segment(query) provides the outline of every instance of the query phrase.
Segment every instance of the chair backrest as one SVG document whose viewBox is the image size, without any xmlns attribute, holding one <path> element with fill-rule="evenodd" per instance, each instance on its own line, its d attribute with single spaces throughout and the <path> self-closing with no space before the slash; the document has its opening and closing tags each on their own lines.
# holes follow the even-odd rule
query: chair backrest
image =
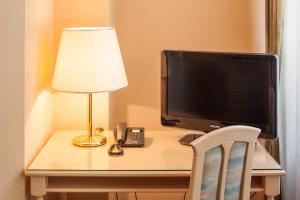
<svg viewBox="0 0 300 200">
<path fill-rule="evenodd" d="M 251 175 L 253 154 L 255 149 L 255 143 L 260 132 L 260 129 L 246 126 L 229 126 L 211 132 L 197 139 L 191 143 L 194 152 L 194 156 L 192 170 L 192 174 L 190 184 L 190 200 L 250 200 Z"/>
</svg>

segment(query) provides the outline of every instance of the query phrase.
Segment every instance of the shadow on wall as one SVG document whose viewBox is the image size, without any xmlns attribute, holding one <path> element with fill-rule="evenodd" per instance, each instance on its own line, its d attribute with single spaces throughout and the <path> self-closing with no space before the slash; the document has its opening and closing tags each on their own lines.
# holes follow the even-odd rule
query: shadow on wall
<svg viewBox="0 0 300 200">
<path fill-rule="evenodd" d="M 52 96 L 51 91 L 48 86 L 52 78 L 53 69 L 52 50 L 53 42 L 52 37 L 53 13 L 51 0 L 38 1 L 28 0 L 26 4 L 25 31 L 25 167 L 28 165 L 35 155 L 46 141 L 52 132 Z"/>
<path fill-rule="evenodd" d="M 52 133 L 52 94 L 48 91 L 44 90 L 40 92 L 32 106 L 31 110 L 26 119 L 25 126 L 26 132 L 25 143 L 27 147 L 25 154 L 26 155 L 25 160 L 25 164 L 28 165 L 36 154 L 37 154 L 42 146 L 48 139 Z"/>
</svg>

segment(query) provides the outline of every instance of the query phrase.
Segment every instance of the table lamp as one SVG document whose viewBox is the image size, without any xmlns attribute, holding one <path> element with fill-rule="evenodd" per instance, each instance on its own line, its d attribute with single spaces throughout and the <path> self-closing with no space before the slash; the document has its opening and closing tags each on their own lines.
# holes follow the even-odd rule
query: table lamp
<svg viewBox="0 0 300 200">
<path fill-rule="evenodd" d="M 101 135 L 93 135 L 92 114 L 92 93 L 105 92 L 113 91 L 127 86 L 128 83 L 116 34 L 115 29 L 111 27 L 85 27 L 83 28 L 67 28 L 63 30 L 58 53 L 52 85 L 54 89 L 65 92 L 78 93 L 87 93 L 89 98 L 88 103 L 88 134 L 78 136 L 73 139 L 73 144 L 82 147 L 94 147 L 102 145 L 106 143 L 106 138 Z"/>
</svg>

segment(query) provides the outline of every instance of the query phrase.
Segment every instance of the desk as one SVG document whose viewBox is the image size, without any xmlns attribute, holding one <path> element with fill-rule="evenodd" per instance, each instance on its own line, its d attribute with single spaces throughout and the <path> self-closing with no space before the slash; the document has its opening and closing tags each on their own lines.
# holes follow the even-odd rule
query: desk
<svg viewBox="0 0 300 200">
<path fill-rule="evenodd" d="M 188 192 L 191 170 L 193 153 L 191 147 L 185 146 L 178 143 L 179 138 L 194 131 L 145 131 L 145 148 L 126 148 L 124 156 L 116 157 L 112 157 L 108 155 L 108 149 L 114 141 L 112 132 L 108 131 L 103 133 L 108 139 L 108 144 L 95 148 L 83 148 L 77 147 L 72 144 L 72 140 L 74 136 L 82 134 L 82 131 L 57 131 L 52 136 L 44 147 L 27 169 L 25 175 L 30 176 L 31 188 L 31 194 L 37 200 L 43 200 L 43 196 L 47 193 L 56 192 L 64 193 L 71 192 Z M 270 200 L 280 193 L 280 176 L 285 174 L 280 165 L 266 152 L 262 146 L 258 144 L 254 155 L 251 192 L 263 192 Z"/>
</svg>

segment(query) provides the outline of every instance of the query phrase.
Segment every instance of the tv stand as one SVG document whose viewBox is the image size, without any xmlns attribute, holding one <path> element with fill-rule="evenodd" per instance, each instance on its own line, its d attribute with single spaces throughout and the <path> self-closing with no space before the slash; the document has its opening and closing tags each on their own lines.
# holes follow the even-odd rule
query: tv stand
<svg viewBox="0 0 300 200">
<path fill-rule="evenodd" d="M 184 136 L 179 140 L 180 145 L 181 144 L 184 145 L 191 146 L 190 143 L 203 135 L 199 134 L 188 134 Z"/>
</svg>

